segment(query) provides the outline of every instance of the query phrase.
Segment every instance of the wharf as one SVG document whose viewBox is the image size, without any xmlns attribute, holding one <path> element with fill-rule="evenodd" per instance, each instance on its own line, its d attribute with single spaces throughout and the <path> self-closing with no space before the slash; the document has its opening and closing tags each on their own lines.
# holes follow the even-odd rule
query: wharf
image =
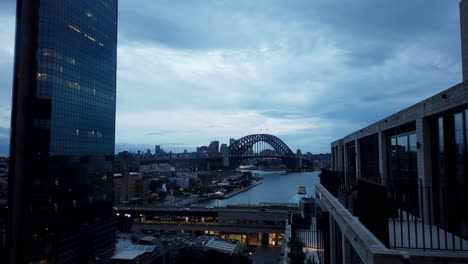
<svg viewBox="0 0 468 264">
<path fill-rule="evenodd" d="M 263 182 L 257 182 L 247 187 L 243 188 L 239 190 L 234 191 L 224 195 L 224 199 L 226 199 L 238 194 L 245 191 L 257 186 L 261 184 Z"/>
</svg>

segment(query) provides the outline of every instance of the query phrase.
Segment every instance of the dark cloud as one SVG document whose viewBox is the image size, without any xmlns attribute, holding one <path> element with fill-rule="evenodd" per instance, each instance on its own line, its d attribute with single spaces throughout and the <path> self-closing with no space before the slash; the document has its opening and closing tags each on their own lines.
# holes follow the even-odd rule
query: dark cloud
<svg viewBox="0 0 468 264">
<path fill-rule="evenodd" d="M 279 118 L 296 119 L 300 118 L 304 118 L 304 114 L 299 112 L 290 112 L 274 110 L 271 110 L 267 111 L 262 111 L 261 114 L 267 117 Z"/>
<path fill-rule="evenodd" d="M 192 145 L 205 144 L 214 138 L 225 136 L 242 136 L 264 127 L 274 131 L 294 149 L 301 148 L 305 151 L 320 152 L 328 151 L 330 142 L 428 97 L 461 81 L 458 1 L 396 0 L 319 0 L 309 1 L 305 0 L 171 1 L 130 1 L 120 1 L 119 6 L 119 33 L 117 117 L 117 150 L 145 148 L 160 143 L 190 139 Z M 4 121 L 11 99 L 12 55 L 0 45 L 0 120 Z M 0 18 L 14 15 L 14 1 L 0 1 Z M 170 126 L 170 133 L 159 129 Z"/>
<path fill-rule="evenodd" d="M 185 30 L 182 26 L 163 17 L 146 15 L 132 11 L 128 11 L 124 10 L 124 11 L 119 12 L 119 33 L 129 41 L 137 41 L 158 42 L 163 43 L 169 46 L 178 47 L 183 47 L 191 44 L 190 34 L 186 34 L 190 31 L 186 28 Z"/>
</svg>

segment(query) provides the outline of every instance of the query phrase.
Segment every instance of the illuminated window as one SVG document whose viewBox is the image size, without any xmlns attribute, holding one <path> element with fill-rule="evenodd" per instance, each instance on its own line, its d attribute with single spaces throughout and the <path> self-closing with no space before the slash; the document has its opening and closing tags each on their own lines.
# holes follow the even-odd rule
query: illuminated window
<svg viewBox="0 0 468 264">
<path fill-rule="evenodd" d="M 102 138 L 102 133 L 101 132 L 97 132 L 96 135 L 97 138 Z"/>
<path fill-rule="evenodd" d="M 81 32 L 79 29 L 71 25 L 68 25 L 69 28 L 79 33 Z"/>
<path fill-rule="evenodd" d="M 36 78 L 38 80 L 47 80 L 48 78 L 48 74 L 42 73 L 37 73 Z"/>
<path fill-rule="evenodd" d="M 91 41 L 96 42 L 96 41 L 97 40 L 92 37 L 86 34 L 85 33 L 85 37 L 86 37 L 91 40 Z"/>
<path fill-rule="evenodd" d="M 67 57 L 67 62 L 73 65 L 77 64 L 76 63 L 75 59 L 70 57 Z"/>
<path fill-rule="evenodd" d="M 90 12 L 88 11 L 85 13 L 87 17 L 91 17 L 94 15 Z"/>
<path fill-rule="evenodd" d="M 71 88 L 78 90 L 82 89 L 81 88 L 80 84 L 76 82 L 68 82 L 68 86 Z"/>
<path fill-rule="evenodd" d="M 75 135 L 78 136 L 79 136 L 80 132 L 80 130 L 78 129 L 75 130 Z"/>
<path fill-rule="evenodd" d="M 40 48 L 39 54 L 41 54 L 43 56 L 50 57 L 48 56 L 52 57 L 56 57 L 61 58 L 61 54 L 60 56 L 55 50 L 43 48 L 41 50 Z"/>
<path fill-rule="evenodd" d="M 94 95 L 96 95 L 96 89 L 92 89 L 93 96 Z"/>
</svg>

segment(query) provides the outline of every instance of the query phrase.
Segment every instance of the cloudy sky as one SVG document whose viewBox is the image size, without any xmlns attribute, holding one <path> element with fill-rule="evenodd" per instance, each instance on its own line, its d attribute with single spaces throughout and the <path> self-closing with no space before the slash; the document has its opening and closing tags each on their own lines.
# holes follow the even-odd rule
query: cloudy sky
<svg viewBox="0 0 468 264">
<path fill-rule="evenodd" d="M 153 148 L 156 143 L 167 149 L 180 150 L 206 144 L 215 139 L 224 142 L 250 134 L 266 132 L 278 136 L 295 151 L 299 148 L 315 153 L 329 152 L 330 142 L 452 86 L 461 82 L 461 66 L 458 0 L 303 0 L 187 1 L 119 0 L 116 150 Z M 7 153 L 10 123 L 14 33 L 15 3 L 10 0 L 0 0 L 0 154 Z"/>
</svg>

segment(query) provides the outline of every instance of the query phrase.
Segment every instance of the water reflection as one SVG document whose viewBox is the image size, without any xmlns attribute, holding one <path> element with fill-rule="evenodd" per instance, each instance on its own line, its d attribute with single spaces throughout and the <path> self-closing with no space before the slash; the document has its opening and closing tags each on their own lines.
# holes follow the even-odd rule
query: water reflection
<svg viewBox="0 0 468 264">
<path fill-rule="evenodd" d="M 262 202 L 279 203 L 297 203 L 302 196 L 297 194 L 299 186 L 305 186 L 307 191 L 307 197 L 315 197 L 315 183 L 319 183 L 318 172 L 309 172 L 287 173 L 279 171 L 254 171 L 256 173 L 258 173 L 263 177 L 262 184 L 227 199 L 218 200 L 220 199 L 206 201 L 193 205 L 196 206 L 216 206 L 239 205 L 257 205 Z"/>
</svg>

